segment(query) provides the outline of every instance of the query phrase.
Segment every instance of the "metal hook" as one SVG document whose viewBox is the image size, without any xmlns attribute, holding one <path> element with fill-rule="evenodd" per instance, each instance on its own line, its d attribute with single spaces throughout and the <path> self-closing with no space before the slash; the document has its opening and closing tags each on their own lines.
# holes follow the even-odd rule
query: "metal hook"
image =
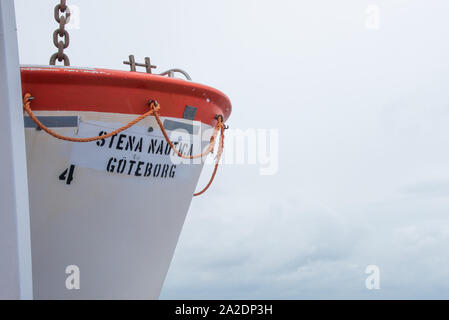
<svg viewBox="0 0 449 320">
<path fill-rule="evenodd" d="M 222 115 L 218 115 L 218 113 L 215 117 L 215 120 L 219 121 L 219 120 L 224 124 L 224 116 Z M 226 130 L 230 129 L 229 128 L 229 125 L 224 125 L 224 128 Z"/>
<path fill-rule="evenodd" d="M 189 74 L 185 71 L 181 69 L 177 68 L 175 68 L 166 71 L 158 75 L 165 76 L 167 76 L 171 78 L 174 78 L 174 74 L 177 73 L 181 73 L 188 81 L 192 81 L 192 79 Z"/>
<path fill-rule="evenodd" d="M 159 103 L 155 100 L 149 100 L 148 105 L 149 103 L 149 107 L 150 106 L 154 105 L 152 106 L 157 107 L 159 106 Z"/>
</svg>

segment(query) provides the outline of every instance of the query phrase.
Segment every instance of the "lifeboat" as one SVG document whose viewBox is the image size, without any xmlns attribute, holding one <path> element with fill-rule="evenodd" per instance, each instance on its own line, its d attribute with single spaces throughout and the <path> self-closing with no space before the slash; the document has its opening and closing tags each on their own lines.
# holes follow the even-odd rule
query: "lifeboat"
<svg viewBox="0 0 449 320">
<path fill-rule="evenodd" d="M 34 299 L 157 299 L 170 264 L 180 233 L 203 167 L 203 160 L 192 157 L 209 147 L 218 121 L 226 121 L 231 114 L 231 104 L 227 96 L 214 88 L 181 79 L 146 73 L 89 68 L 46 66 L 21 66 L 22 93 L 29 96 L 28 103 L 34 117 L 24 112 L 26 139 L 30 209 Z M 118 133 L 106 137 L 150 111 L 149 101 L 157 101 L 159 118 L 151 114 Z M 97 136 L 107 138 L 81 142 L 75 141 Z"/>
</svg>

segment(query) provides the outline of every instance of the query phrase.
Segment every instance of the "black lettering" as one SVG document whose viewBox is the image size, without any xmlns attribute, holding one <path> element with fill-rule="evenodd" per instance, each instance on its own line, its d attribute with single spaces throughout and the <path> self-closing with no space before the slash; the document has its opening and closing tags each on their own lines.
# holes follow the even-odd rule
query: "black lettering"
<svg viewBox="0 0 449 320">
<path fill-rule="evenodd" d="M 179 143 L 180 142 L 173 142 L 173 144 L 175 147 L 176 148 Z M 173 152 L 172 156 L 173 154 L 173 156 L 177 154 L 176 153 L 174 149 Z"/>
<path fill-rule="evenodd" d="M 140 138 L 138 144 L 137 144 L 135 149 L 134 152 L 140 151 L 138 152 L 142 153 L 143 142 L 143 138 Z"/>
<path fill-rule="evenodd" d="M 113 135 L 111 138 L 109 145 L 110 150 L 111 149 L 114 141 L 117 136 L 118 135 Z"/>
<path fill-rule="evenodd" d="M 157 164 L 155 167 L 153 174 L 154 177 L 159 177 L 161 170 L 161 166 L 162 168 L 161 164 Z"/>
<path fill-rule="evenodd" d="M 118 150 L 123 150 L 122 144 L 125 142 L 123 141 L 126 137 L 126 135 L 122 134 L 120 134 L 118 142 L 116 148 Z"/>
<path fill-rule="evenodd" d="M 130 165 L 130 169 L 129 167 L 128 175 L 132 175 L 131 174 L 134 164 L 136 164 L 136 161 L 132 160 L 129 161 Z"/>
<path fill-rule="evenodd" d="M 162 140 L 156 152 L 157 153 L 161 155 L 163 154 L 163 151 L 164 143 Z"/>
<path fill-rule="evenodd" d="M 125 147 L 125 151 L 131 150 L 132 152 L 134 144 L 136 137 L 134 136 L 128 136 L 128 141 Z"/>
<path fill-rule="evenodd" d="M 137 167 L 135 174 L 135 176 L 142 176 L 141 172 L 141 168 L 145 163 L 146 162 L 139 161 Z"/>
<path fill-rule="evenodd" d="M 170 173 L 169 174 L 170 178 L 174 178 L 175 175 L 176 165 L 172 165 L 170 169 Z"/>
<path fill-rule="evenodd" d="M 59 176 L 59 180 L 64 181 L 66 180 L 66 176 L 68 172 L 68 169 L 65 169 L 61 175 Z"/>
<path fill-rule="evenodd" d="M 168 172 L 170 166 L 167 164 L 166 163 L 163 167 L 162 171 L 161 178 L 167 178 Z"/>
<path fill-rule="evenodd" d="M 181 142 L 179 149 L 178 149 L 181 154 L 184 154 L 185 144 L 182 144 Z"/>
<path fill-rule="evenodd" d="M 152 167 L 153 165 L 151 163 L 147 163 L 145 170 L 144 176 L 147 177 L 149 177 L 151 175 Z"/>
<path fill-rule="evenodd" d="M 107 171 L 110 172 L 114 172 L 115 168 L 115 165 L 113 164 L 117 163 L 117 159 L 112 157 L 108 162 L 107 167 Z"/>
<path fill-rule="evenodd" d="M 67 169 L 59 176 L 59 180 L 64 181 L 66 181 L 66 184 L 69 185 L 70 185 L 73 180 L 74 171 L 75 167 L 75 165 L 72 165 Z"/>
<path fill-rule="evenodd" d="M 171 148 L 170 144 L 167 143 L 165 150 L 165 155 L 169 155 L 171 150 Z"/>
<path fill-rule="evenodd" d="M 96 142 L 97 146 L 102 147 L 104 146 L 106 141 L 104 140 L 106 139 L 102 139 L 100 140 L 99 140 Z M 99 136 L 103 136 L 107 134 L 105 131 L 101 131 L 99 134 Z"/>
<path fill-rule="evenodd" d="M 121 173 L 121 175 L 124 171 L 127 163 L 126 159 L 121 159 L 118 164 L 117 171 L 117 173 Z"/>
<path fill-rule="evenodd" d="M 75 167 L 74 165 L 71 165 L 69 171 L 67 179 L 67 185 L 70 185 L 73 180 L 73 176 Z"/>
<path fill-rule="evenodd" d="M 157 144 L 157 141 L 159 141 L 155 139 L 151 139 L 151 142 L 149 146 L 148 153 L 152 153 L 154 154 Z"/>
</svg>

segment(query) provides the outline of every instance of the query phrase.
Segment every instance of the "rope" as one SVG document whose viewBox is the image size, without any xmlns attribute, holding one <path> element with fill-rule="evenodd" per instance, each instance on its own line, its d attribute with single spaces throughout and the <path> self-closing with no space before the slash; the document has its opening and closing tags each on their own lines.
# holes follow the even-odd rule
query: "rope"
<svg viewBox="0 0 449 320">
<path fill-rule="evenodd" d="M 184 156 L 174 145 L 170 140 L 168 135 L 164 127 L 159 114 L 158 103 L 154 101 L 150 101 L 150 106 L 154 112 L 154 116 L 161 130 L 166 141 L 170 146 L 173 151 L 180 157 L 186 159 L 192 159 L 201 158 L 213 152 L 215 145 L 217 135 L 220 130 L 220 141 L 219 148 L 217 153 L 216 162 L 213 173 L 206 187 L 199 192 L 194 194 L 194 197 L 199 196 L 205 193 L 209 188 L 212 184 L 215 178 L 216 174 L 218 170 L 219 162 L 224 149 L 224 132 L 226 129 L 222 116 L 217 116 L 217 123 L 213 133 L 208 147 L 206 151 L 201 154 L 192 156 Z"/>
<path fill-rule="evenodd" d="M 98 136 L 89 138 L 77 138 L 69 137 L 61 135 L 50 129 L 38 120 L 31 109 L 31 102 L 34 98 L 28 92 L 24 97 L 24 102 L 23 107 L 30 117 L 36 124 L 40 128 L 52 136 L 58 139 L 66 141 L 82 143 L 85 142 L 91 142 L 109 138 L 126 130 L 151 115 L 158 110 L 159 107 L 152 108 L 151 110 L 140 116 L 126 125 L 108 134 L 102 136 Z"/>
<path fill-rule="evenodd" d="M 160 118 L 159 111 L 160 109 L 156 101 L 151 101 L 150 106 L 154 112 L 154 115 L 166 141 L 170 146 L 175 153 L 180 157 L 184 159 L 194 159 L 201 158 L 208 155 L 208 154 L 212 153 L 215 147 L 216 138 L 219 131 L 224 127 L 223 119 L 220 115 L 217 120 L 217 124 L 211 137 L 209 145 L 206 151 L 200 154 L 191 156 L 186 156 L 181 153 L 170 140 L 167 132 L 166 131 Z"/>
<path fill-rule="evenodd" d="M 217 153 L 216 162 L 213 173 L 209 181 L 209 182 L 204 189 L 199 192 L 194 194 L 194 197 L 199 196 L 206 192 L 212 184 L 216 175 L 218 168 L 220 159 L 224 149 L 224 132 L 226 128 L 223 126 L 220 131 L 221 131 L 221 136 L 220 140 L 219 149 Z"/>
<path fill-rule="evenodd" d="M 186 156 L 181 153 L 170 140 L 169 136 L 164 127 L 159 114 L 160 107 L 156 101 L 150 101 L 149 106 L 150 106 L 150 110 L 124 126 L 116 130 L 105 135 L 87 138 L 74 138 L 61 135 L 50 129 L 41 122 L 34 114 L 31 108 L 31 101 L 34 99 L 30 93 L 25 93 L 23 100 L 23 108 L 24 110 L 36 124 L 37 126 L 50 135 L 61 140 L 80 143 L 91 142 L 109 138 L 122 132 L 128 129 L 149 116 L 153 115 L 155 118 L 161 130 L 166 141 L 174 152 L 180 157 L 186 159 L 195 159 L 204 157 L 213 152 L 215 145 L 218 133 L 220 130 L 220 142 L 217 154 L 215 167 L 211 178 L 205 188 L 199 192 L 194 194 L 195 197 L 204 194 L 212 184 L 216 175 L 221 157 L 224 149 L 224 132 L 226 129 L 222 116 L 217 116 L 217 124 L 211 137 L 209 145 L 205 152 L 197 155 Z"/>
</svg>

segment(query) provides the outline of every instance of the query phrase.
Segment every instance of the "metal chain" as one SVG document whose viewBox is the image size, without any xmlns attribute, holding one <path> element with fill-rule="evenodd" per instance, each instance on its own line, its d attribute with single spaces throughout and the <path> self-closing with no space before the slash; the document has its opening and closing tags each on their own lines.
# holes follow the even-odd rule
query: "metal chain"
<svg viewBox="0 0 449 320">
<path fill-rule="evenodd" d="M 70 20 L 71 13 L 69 8 L 66 3 L 66 0 L 61 0 L 59 4 L 55 6 L 54 13 L 55 19 L 59 24 L 59 28 L 54 31 L 53 36 L 53 42 L 58 50 L 58 52 L 52 55 L 50 59 L 50 65 L 55 65 L 57 60 L 60 62 L 64 62 L 64 66 L 70 66 L 70 61 L 68 56 L 64 53 L 64 49 L 68 48 L 70 41 L 69 33 L 65 28 L 66 25 Z M 63 39 L 59 40 L 60 36 Z"/>
</svg>

